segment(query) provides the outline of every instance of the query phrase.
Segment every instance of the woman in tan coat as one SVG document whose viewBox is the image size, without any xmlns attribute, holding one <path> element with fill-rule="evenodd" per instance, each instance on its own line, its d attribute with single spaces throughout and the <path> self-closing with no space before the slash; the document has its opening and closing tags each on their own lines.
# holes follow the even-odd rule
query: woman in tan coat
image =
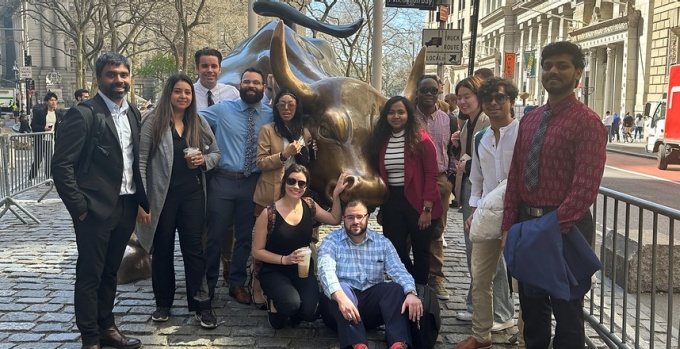
<svg viewBox="0 0 680 349">
<path fill-rule="evenodd" d="M 308 130 L 303 127 L 303 117 L 302 106 L 294 94 L 284 89 L 273 99 L 273 122 L 262 127 L 259 134 L 257 157 L 256 163 L 261 172 L 255 191 L 253 199 L 256 205 L 255 210 L 256 218 L 268 206 L 280 198 L 282 179 L 286 169 L 295 163 L 306 166 L 314 159 L 314 142 Z M 265 301 L 257 279 L 253 276 L 253 302 L 260 307 L 264 307 Z"/>
</svg>

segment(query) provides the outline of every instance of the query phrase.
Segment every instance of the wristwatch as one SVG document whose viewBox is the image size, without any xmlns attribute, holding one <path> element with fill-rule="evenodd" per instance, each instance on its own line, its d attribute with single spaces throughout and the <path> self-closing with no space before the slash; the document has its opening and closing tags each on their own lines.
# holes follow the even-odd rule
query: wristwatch
<svg viewBox="0 0 680 349">
<path fill-rule="evenodd" d="M 411 294 L 415 296 L 418 297 L 418 295 L 416 291 L 417 290 L 412 290 L 408 292 L 407 291 L 406 295 L 407 297 L 410 293 Z"/>
<path fill-rule="evenodd" d="M 428 206 L 424 206 L 423 209 L 423 211 L 427 213 L 431 213 L 432 209 L 432 207 Z"/>
<path fill-rule="evenodd" d="M 285 157 L 282 152 L 280 152 L 279 157 L 280 161 L 283 162 L 287 161 L 288 157 Z"/>
</svg>

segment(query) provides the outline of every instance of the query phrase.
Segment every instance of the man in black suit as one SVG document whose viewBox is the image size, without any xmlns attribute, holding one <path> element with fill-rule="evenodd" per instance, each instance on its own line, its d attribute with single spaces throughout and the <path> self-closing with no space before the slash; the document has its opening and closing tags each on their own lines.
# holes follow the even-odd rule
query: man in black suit
<svg viewBox="0 0 680 349">
<path fill-rule="evenodd" d="M 139 348 L 142 343 L 137 339 L 125 336 L 117 329 L 112 312 L 116 290 L 116 276 L 128 241 L 133 231 L 138 210 L 149 210 L 138 166 L 138 155 L 140 131 L 140 112 L 124 99 L 130 87 L 130 64 L 127 58 L 117 53 L 106 52 L 97 59 L 95 68 L 100 92 L 94 97 L 69 110 L 57 135 L 52 168 L 56 188 L 73 220 L 78 251 L 74 302 L 76 319 L 84 349 L 100 349 L 100 345 L 118 348 Z"/>
<path fill-rule="evenodd" d="M 55 93 L 50 91 L 46 93 L 44 100 L 44 104 L 36 106 L 33 110 L 33 117 L 31 123 L 31 128 L 33 132 L 41 132 L 56 133 L 59 123 L 63 120 L 64 110 L 57 109 L 58 97 Z M 38 170 L 42 161 L 45 160 L 45 166 L 44 171 L 46 176 L 45 179 L 50 177 L 49 167 L 52 155 L 52 139 L 47 139 L 43 136 L 36 136 L 33 151 L 34 161 L 29 174 L 29 181 L 38 176 Z"/>
</svg>

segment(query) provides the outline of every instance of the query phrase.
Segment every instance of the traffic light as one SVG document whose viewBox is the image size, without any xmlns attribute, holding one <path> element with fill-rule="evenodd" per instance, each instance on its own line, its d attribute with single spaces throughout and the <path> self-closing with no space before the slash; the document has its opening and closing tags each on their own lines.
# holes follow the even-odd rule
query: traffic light
<svg viewBox="0 0 680 349">
<path fill-rule="evenodd" d="M 30 80 L 30 85 L 29 83 L 30 88 L 28 89 L 32 90 L 35 90 L 35 80 L 31 79 Z"/>
<path fill-rule="evenodd" d="M 24 65 L 27 66 L 32 66 L 32 59 L 31 55 L 30 55 L 26 53 L 28 52 L 24 51 Z"/>
</svg>

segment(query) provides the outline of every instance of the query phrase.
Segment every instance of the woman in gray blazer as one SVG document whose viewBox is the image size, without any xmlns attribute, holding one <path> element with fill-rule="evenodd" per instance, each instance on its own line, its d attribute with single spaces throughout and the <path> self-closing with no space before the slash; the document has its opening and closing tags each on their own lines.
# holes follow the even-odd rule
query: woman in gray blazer
<svg viewBox="0 0 680 349">
<path fill-rule="evenodd" d="M 196 317 L 203 328 L 217 328 L 217 320 L 211 308 L 205 276 L 205 264 L 203 256 L 202 236 L 205 224 L 205 207 L 206 189 L 205 172 L 211 169 L 219 162 L 220 154 L 213 134 L 207 122 L 198 115 L 194 95 L 194 87 L 189 77 L 183 74 L 175 74 L 168 79 L 155 112 L 146 117 L 142 125 L 140 147 L 140 170 L 150 205 L 150 214 L 142 213 L 138 215 L 137 235 L 142 246 L 152 254 L 152 283 L 157 309 L 151 316 L 154 321 L 167 321 L 173 304 L 175 288 L 174 257 L 175 230 L 179 233 L 180 246 L 184 262 L 189 311 L 196 311 Z"/>
</svg>

